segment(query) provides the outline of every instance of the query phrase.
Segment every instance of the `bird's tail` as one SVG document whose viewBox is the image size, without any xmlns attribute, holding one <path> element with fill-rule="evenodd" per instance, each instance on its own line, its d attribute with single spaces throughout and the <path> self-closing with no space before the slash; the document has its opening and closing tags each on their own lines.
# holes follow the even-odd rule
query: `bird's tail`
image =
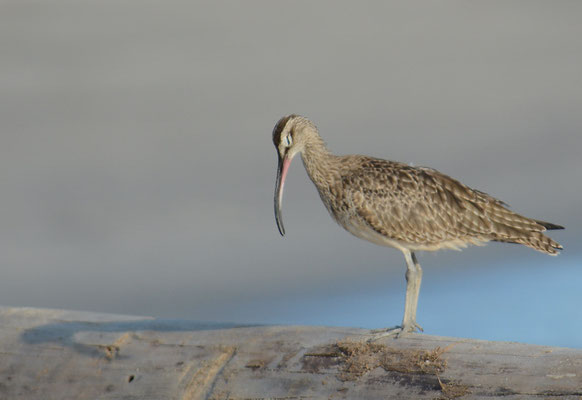
<svg viewBox="0 0 582 400">
<path fill-rule="evenodd" d="M 512 238 L 501 241 L 506 241 L 511 243 L 515 243 L 522 244 L 529 247 L 544 253 L 551 255 L 556 255 L 560 253 L 558 252 L 564 248 L 561 245 L 549 237 L 540 232 L 528 232 L 527 235 L 522 236 L 518 238 Z M 559 228 L 547 228 L 550 229 L 564 229 L 561 227 Z"/>
<path fill-rule="evenodd" d="M 547 222 L 539 220 L 534 220 L 534 221 L 548 230 L 558 230 L 565 229 L 565 227 Z"/>
<path fill-rule="evenodd" d="M 564 229 L 564 227 L 559 225 L 543 221 L 528 218 L 513 212 L 500 204 L 494 204 L 491 208 L 487 210 L 488 215 L 495 224 L 496 228 L 496 241 L 521 244 L 550 255 L 557 255 L 563 247 L 558 243 L 542 233 L 548 230 Z"/>
</svg>

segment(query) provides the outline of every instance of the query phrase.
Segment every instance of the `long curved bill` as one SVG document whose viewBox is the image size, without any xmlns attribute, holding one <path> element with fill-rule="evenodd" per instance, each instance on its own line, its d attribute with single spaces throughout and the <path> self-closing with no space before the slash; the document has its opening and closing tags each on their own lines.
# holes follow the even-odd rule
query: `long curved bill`
<svg viewBox="0 0 582 400">
<path fill-rule="evenodd" d="M 278 229 L 281 235 L 284 236 L 285 235 L 285 231 L 282 218 L 281 207 L 282 200 L 283 194 L 283 190 L 286 177 L 291 161 L 287 156 L 281 157 L 279 154 L 278 159 L 278 164 L 276 181 L 274 197 L 274 207 L 275 217 Z"/>
</svg>

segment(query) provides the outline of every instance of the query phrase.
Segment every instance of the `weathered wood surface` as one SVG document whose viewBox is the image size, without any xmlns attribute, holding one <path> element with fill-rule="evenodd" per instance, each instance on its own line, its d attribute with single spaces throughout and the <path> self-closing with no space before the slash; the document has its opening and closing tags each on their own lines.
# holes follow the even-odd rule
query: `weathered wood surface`
<svg viewBox="0 0 582 400">
<path fill-rule="evenodd" d="M 351 328 L 276 326 L 237 327 L 226 325 L 164 320 L 80 312 L 0 307 L 0 399 L 320 399 L 436 399 L 440 398 L 487 399 L 495 398 L 514 399 L 545 398 L 582 399 L 582 350 L 418 335 L 396 340 L 386 339 L 371 346 L 361 344 L 369 331 Z"/>
</svg>

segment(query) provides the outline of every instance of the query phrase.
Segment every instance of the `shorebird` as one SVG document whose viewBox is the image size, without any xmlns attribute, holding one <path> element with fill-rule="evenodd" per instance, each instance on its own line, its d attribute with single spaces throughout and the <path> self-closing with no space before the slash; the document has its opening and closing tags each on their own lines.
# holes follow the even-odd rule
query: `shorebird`
<svg viewBox="0 0 582 400">
<path fill-rule="evenodd" d="M 281 210 L 283 191 L 286 176 L 293 157 L 300 153 L 308 175 L 316 187 L 325 206 L 334 220 L 354 236 L 380 245 L 396 248 L 404 254 L 407 266 L 405 277 L 407 282 L 404 316 L 401 325 L 387 331 L 382 336 L 394 334 L 398 336 L 423 329 L 416 323 L 416 313 L 422 276 L 422 269 L 415 256 L 415 251 L 433 251 L 443 249 L 459 249 L 472 245 L 480 245 L 493 241 L 521 244 L 550 255 L 557 255 L 562 246 L 542 233 L 547 230 L 565 229 L 558 225 L 525 217 L 508 209 L 505 203 L 483 192 L 471 188 L 437 170 L 425 167 L 414 167 L 403 163 L 359 155 L 336 156 L 329 152 L 315 125 L 305 117 L 293 114 L 281 118 L 276 124 L 272 134 L 278 157 L 278 165 L 274 198 L 274 210 L 277 227 L 281 235 L 285 235 Z"/>
</svg>

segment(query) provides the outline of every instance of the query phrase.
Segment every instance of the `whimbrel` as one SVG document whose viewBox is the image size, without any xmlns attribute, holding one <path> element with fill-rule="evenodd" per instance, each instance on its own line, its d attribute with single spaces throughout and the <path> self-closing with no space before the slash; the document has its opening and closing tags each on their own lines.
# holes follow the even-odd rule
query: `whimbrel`
<svg viewBox="0 0 582 400">
<path fill-rule="evenodd" d="M 330 153 L 318 133 L 316 126 L 308 119 L 298 115 L 289 115 L 280 119 L 273 129 L 273 141 L 278 153 L 278 166 L 274 199 L 274 207 L 277 226 L 281 235 L 285 234 L 281 212 L 283 189 L 288 169 L 294 156 L 300 152 L 306 170 L 331 216 L 338 224 L 357 237 L 380 245 L 394 247 L 404 254 L 407 266 L 405 277 L 407 282 L 404 316 L 401 326 L 389 330 L 387 334 L 404 334 L 423 329 L 416 323 L 416 313 L 422 276 L 422 270 L 415 256 L 415 251 L 433 251 L 441 249 L 459 249 L 471 244 L 478 245 L 493 241 L 522 244 L 549 255 L 556 255 L 562 246 L 542 233 L 549 229 L 565 229 L 561 226 L 522 216 L 509 210 L 504 203 L 483 192 L 472 189 L 456 180 L 431 168 L 411 166 L 403 163 L 358 155 L 337 156 Z"/>
</svg>

